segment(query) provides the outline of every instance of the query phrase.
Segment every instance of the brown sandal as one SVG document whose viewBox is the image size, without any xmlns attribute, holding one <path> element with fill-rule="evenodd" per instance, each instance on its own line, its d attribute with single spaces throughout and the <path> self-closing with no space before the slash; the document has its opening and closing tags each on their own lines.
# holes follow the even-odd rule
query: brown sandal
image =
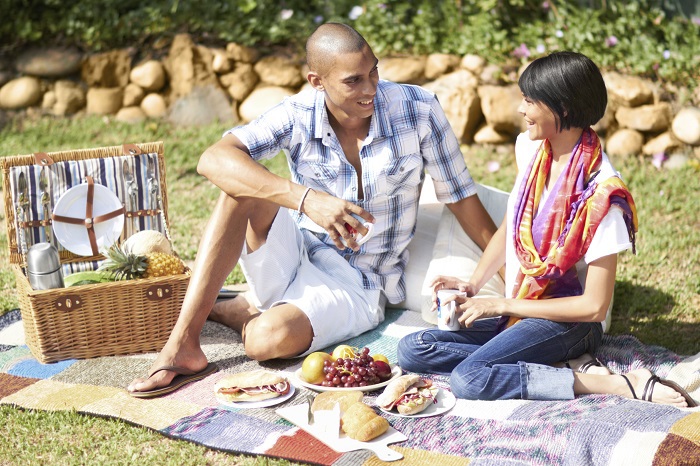
<svg viewBox="0 0 700 466">
<path fill-rule="evenodd" d="M 653 374 L 647 381 L 644 388 L 644 391 L 641 398 L 638 397 L 632 385 L 627 376 L 623 374 L 619 374 L 626 382 L 635 400 L 640 400 L 652 402 L 654 386 L 658 383 L 669 387 L 673 389 L 684 397 L 687 403 L 688 407 L 697 407 L 698 405 L 689 394 L 688 392 L 675 382 L 661 378 Z"/>
</svg>

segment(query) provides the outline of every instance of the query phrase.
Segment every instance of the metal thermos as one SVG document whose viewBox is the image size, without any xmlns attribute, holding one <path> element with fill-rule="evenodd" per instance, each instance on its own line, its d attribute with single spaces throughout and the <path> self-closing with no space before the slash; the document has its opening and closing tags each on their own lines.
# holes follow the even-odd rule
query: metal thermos
<svg viewBox="0 0 700 466">
<path fill-rule="evenodd" d="M 35 290 L 43 290 L 57 288 L 63 288 L 64 284 L 59 255 L 56 247 L 49 243 L 44 242 L 34 244 L 29 248 L 27 258 L 27 271 L 28 277 L 31 287 Z"/>
</svg>

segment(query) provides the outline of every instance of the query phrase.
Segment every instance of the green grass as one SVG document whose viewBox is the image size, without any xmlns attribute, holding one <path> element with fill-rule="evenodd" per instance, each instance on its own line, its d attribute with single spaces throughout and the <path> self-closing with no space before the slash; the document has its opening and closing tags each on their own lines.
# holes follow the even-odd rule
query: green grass
<svg viewBox="0 0 700 466">
<path fill-rule="evenodd" d="M 646 343 L 664 346 L 680 354 L 690 355 L 700 352 L 698 337 L 700 326 L 700 218 L 700 173 L 690 166 L 676 170 L 656 170 L 648 158 L 632 157 L 613 161 L 628 182 L 637 202 L 640 224 L 637 255 L 623 254 L 619 261 L 612 334 L 633 334 Z M 11 125 L 0 131 L 0 156 L 117 145 L 127 142 L 164 141 L 167 167 L 167 184 L 172 234 L 176 250 L 186 260 L 194 260 L 200 234 L 218 193 L 209 182 L 196 174 L 195 167 L 199 156 L 206 147 L 219 138 L 226 128 L 216 125 L 198 128 L 178 128 L 165 123 L 150 122 L 143 125 L 120 124 L 109 119 L 91 118 L 25 120 Z M 33 412 L 2 406 L 0 410 L 0 464 L 32 464 L 38 461 L 49 464 L 132 464 L 285 465 L 289 462 L 216 452 L 187 442 L 168 439 L 154 432 L 116 420 L 84 416 L 73 412 Z M 495 150 L 477 147 L 464 147 L 468 165 L 478 182 L 510 190 L 515 173 L 512 146 L 504 146 Z M 7 238 L 2 232 L 0 243 L 0 314 L 18 306 L 14 291 L 14 278 L 8 267 Z M 267 164 L 272 171 L 287 176 L 286 160 L 278 156 Z M 500 162 L 500 170 L 488 172 L 487 165 L 491 160 Z M 235 270 L 229 278 L 230 282 L 241 282 L 241 273 Z M 5 231 L 4 210 L 0 215 L 0 230 Z"/>
</svg>

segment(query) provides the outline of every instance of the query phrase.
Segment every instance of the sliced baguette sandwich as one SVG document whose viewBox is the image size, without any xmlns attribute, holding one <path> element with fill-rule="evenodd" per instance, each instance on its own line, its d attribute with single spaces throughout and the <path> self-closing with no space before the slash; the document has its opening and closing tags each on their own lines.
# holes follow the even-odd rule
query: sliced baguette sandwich
<svg viewBox="0 0 700 466">
<path fill-rule="evenodd" d="M 433 386 L 431 381 L 427 379 L 422 379 L 417 375 L 404 375 L 395 379 L 385 387 L 384 392 L 376 398 L 376 404 L 385 410 L 390 411 L 395 408 L 400 414 L 409 415 L 418 413 L 426 409 L 432 404 L 436 402 L 436 396 L 439 388 Z"/>
<path fill-rule="evenodd" d="M 228 376 L 223 378 L 216 383 L 214 389 L 217 399 L 229 402 L 245 402 L 260 401 L 281 396 L 287 394 L 290 389 L 290 384 L 288 380 L 276 373 L 260 369 L 258 370 L 234 374 Z"/>
</svg>

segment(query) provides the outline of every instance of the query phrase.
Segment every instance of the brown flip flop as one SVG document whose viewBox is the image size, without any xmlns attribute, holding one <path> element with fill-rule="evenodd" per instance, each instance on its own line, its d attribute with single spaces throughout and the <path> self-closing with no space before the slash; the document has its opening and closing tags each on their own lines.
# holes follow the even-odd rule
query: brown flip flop
<svg viewBox="0 0 700 466">
<path fill-rule="evenodd" d="M 618 374 L 625 380 L 633 395 L 634 399 L 652 402 L 654 386 L 658 383 L 670 387 L 682 395 L 686 400 L 688 407 L 697 407 L 698 405 L 685 389 L 675 382 L 661 378 L 656 375 L 652 375 L 647 381 L 641 398 L 638 398 L 636 393 L 629 379 L 623 374 Z"/>
<path fill-rule="evenodd" d="M 175 366 L 163 366 L 149 373 L 148 378 L 161 371 L 170 371 L 178 373 L 167 386 L 157 388 L 152 390 L 144 391 L 139 391 L 127 392 L 132 396 L 138 398 L 151 398 L 165 395 L 175 391 L 187 384 L 204 378 L 218 371 L 218 366 L 213 363 L 209 363 L 202 371 L 196 372 L 189 369 Z"/>
</svg>

